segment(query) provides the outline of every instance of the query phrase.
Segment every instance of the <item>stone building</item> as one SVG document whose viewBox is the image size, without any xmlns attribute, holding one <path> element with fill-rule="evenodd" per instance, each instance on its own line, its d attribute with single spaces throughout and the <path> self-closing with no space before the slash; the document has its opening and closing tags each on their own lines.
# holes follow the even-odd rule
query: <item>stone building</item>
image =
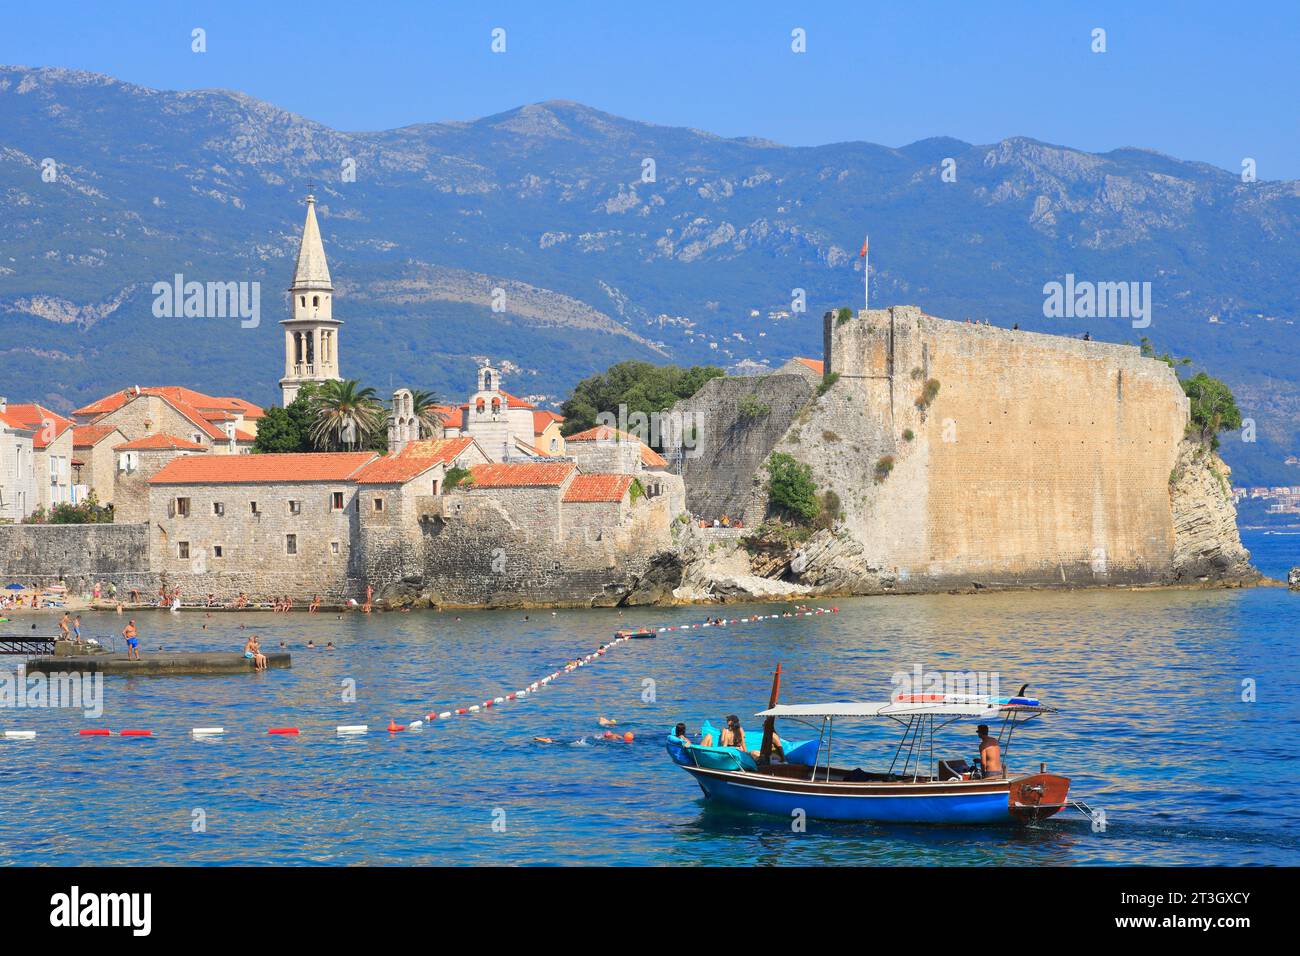
<svg viewBox="0 0 1300 956">
<path fill-rule="evenodd" d="M 33 444 L 36 430 L 9 414 L 7 400 L 0 396 L 0 522 L 20 522 L 34 511 L 37 505 L 35 458 Z"/>
<path fill-rule="evenodd" d="M 303 385 L 339 379 L 339 329 L 342 323 L 332 316 L 333 286 L 316 217 L 314 195 L 308 195 L 306 216 L 300 240 L 294 276 L 289 289 L 292 313 L 290 318 L 283 320 L 285 351 L 285 375 L 280 381 L 283 407 L 290 405 Z"/>
<path fill-rule="evenodd" d="M 111 424 L 74 426 L 73 431 L 73 463 L 74 483 L 84 487 L 89 495 L 93 493 L 99 504 L 108 504 L 114 500 L 117 471 L 117 456 L 115 447 L 126 442 L 127 438 L 117 426 Z"/>
<path fill-rule="evenodd" d="M 227 601 L 242 592 L 255 599 L 288 594 L 301 601 L 317 594 L 336 602 L 357 592 L 362 578 L 353 554 L 364 515 L 354 475 L 377 457 L 371 452 L 268 454 L 232 457 L 197 454 L 175 458 L 148 479 L 150 567 L 170 586 L 179 586 L 190 599 L 212 592 Z"/>
<path fill-rule="evenodd" d="M 202 446 L 205 451 L 215 454 L 245 454 L 251 451 L 256 436 L 257 424 L 264 415 L 262 408 L 241 399 L 211 396 L 180 386 L 139 387 L 135 386 L 109 395 L 74 411 L 71 415 L 77 424 L 116 427 L 128 441 L 155 435 L 164 435 Z"/>
<path fill-rule="evenodd" d="M 534 405 L 503 390 L 501 371 L 487 362 L 477 370 L 477 389 L 467 402 L 454 409 L 443 409 L 444 437 L 470 436 L 474 438 L 494 463 L 563 453 L 564 443 L 558 432 L 558 423 L 563 419 L 552 413 L 543 413 L 540 421 L 537 416 L 538 411 Z M 549 447 L 539 447 L 537 442 L 540 437 Z"/>
<path fill-rule="evenodd" d="M 79 489 L 73 484 L 73 421 L 37 403 L 12 403 L 7 405 L 7 415 L 33 430 L 34 465 L 36 478 L 36 506 L 48 511 L 57 504 L 77 503 Z"/>
<path fill-rule="evenodd" d="M 114 522 L 125 524 L 149 521 L 150 497 L 149 480 L 173 460 L 180 457 L 206 454 L 208 450 L 203 445 L 164 434 L 152 434 L 113 446 L 116 468 L 113 493 Z"/>
</svg>

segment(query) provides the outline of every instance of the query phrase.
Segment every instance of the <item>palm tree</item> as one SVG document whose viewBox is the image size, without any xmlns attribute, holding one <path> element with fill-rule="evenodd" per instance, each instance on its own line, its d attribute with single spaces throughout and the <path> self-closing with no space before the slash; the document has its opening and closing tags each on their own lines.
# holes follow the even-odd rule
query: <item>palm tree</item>
<svg viewBox="0 0 1300 956">
<path fill-rule="evenodd" d="M 318 449 L 366 447 L 381 425 L 383 418 L 383 408 L 373 387 L 362 388 L 357 380 L 331 380 L 321 384 L 312 399 L 312 415 L 309 435 L 312 442 Z"/>
<path fill-rule="evenodd" d="M 439 405 L 438 397 L 435 392 L 422 390 L 412 390 L 412 410 L 419 429 L 420 438 L 438 438 L 442 436 L 443 422 L 435 410 Z"/>
</svg>

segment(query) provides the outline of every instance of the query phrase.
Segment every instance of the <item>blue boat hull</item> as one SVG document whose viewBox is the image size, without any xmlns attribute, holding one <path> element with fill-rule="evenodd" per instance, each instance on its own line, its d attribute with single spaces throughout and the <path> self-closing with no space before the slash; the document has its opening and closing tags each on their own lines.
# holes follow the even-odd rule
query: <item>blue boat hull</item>
<svg viewBox="0 0 1300 956">
<path fill-rule="evenodd" d="M 884 823 L 912 823 L 966 825 L 998 825 L 1049 816 L 1061 809 L 1054 798 L 1050 804 L 1024 805 L 1017 799 L 1022 787 L 1039 781 L 1044 775 L 992 781 L 972 781 L 956 783 L 828 783 L 768 777 L 760 774 L 729 772 L 686 766 L 682 767 L 694 777 L 709 800 L 728 807 L 790 818 L 798 811 L 812 819 Z M 1067 788 L 1069 780 L 1055 777 Z"/>
</svg>

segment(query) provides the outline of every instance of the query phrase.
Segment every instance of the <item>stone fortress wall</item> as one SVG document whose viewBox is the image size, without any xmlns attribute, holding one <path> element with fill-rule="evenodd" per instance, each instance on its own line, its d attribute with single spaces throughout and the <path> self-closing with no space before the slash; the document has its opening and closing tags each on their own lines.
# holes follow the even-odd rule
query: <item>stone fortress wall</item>
<svg viewBox="0 0 1300 956">
<path fill-rule="evenodd" d="M 971 583 L 1036 584 L 1151 583 L 1169 567 L 1175 544 L 1169 485 L 1188 419 L 1188 403 L 1171 368 L 1132 347 L 949 321 L 925 315 L 917 307 L 896 307 L 825 320 L 827 373 L 839 377 L 812 409 L 806 442 L 793 430 L 776 446 L 809 463 L 820 486 L 836 490 L 843 505 L 843 528 L 862 545 L 864 561 L 903 581 L 918 578 L 939 586 Z M 888 455 L 894 466 L 882 477 L 876 468 Z"/>
</svg>

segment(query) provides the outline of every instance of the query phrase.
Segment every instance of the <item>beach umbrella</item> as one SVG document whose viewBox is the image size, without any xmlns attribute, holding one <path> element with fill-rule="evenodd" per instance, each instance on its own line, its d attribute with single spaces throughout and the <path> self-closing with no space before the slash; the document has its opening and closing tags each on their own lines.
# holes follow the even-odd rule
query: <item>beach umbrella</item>
<svg viewBox="0 0 1300 956">
<path fill-rule="evenodd" d="M 16 583 L 12 583 L 6 586 L 6 590 L 25 590 L 25 586 L 21 584 Z"/>
</svg>

